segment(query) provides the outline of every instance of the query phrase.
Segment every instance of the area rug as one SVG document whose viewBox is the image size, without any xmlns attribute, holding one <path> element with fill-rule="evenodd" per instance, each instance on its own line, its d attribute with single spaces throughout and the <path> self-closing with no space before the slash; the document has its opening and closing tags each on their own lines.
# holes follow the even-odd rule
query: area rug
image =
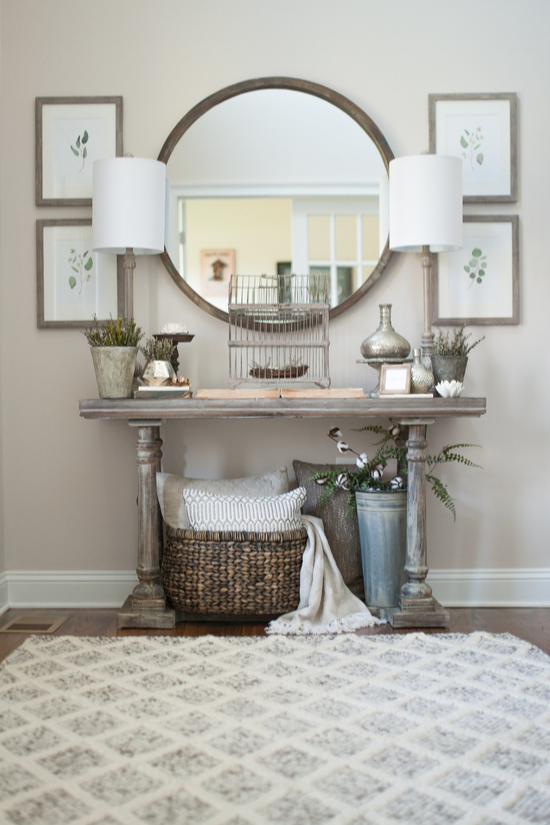
<svg viewBox="0 0 550 825">
<path fill-rule="evenodd" d="M 201 638 L 148 637 L 94 638 L 31 636 L 0 668 L 0 822 L 21 825 L 292 825 L 517 825 L 550 822 L 550 657 L 514 636 L 477 633 L 469 635 L 412 633 L 407 635 L 243 638 L 206 636 Z"/>
</svg>

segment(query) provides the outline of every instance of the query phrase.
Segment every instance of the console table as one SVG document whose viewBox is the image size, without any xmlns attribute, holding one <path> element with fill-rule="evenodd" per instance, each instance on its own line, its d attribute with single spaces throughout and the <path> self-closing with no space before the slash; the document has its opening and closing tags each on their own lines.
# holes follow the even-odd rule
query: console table
<svg viewBox="0 0 550 825">
<path fill-rule="evenodd" d="M 333 422 L 348 419 L 389 418 L 409 427 L 408 460 L 406 582 L 403 586 L 398 607 L 388 611 L 387 616 L 393 627 L 449 627 L 449 613 L 433 598 L 431 589 L 425 580 L 428 573 L 426 531 L 426 469 L 427 427 L 442 418 L 481 417 L 486 411 L 486 398 L 416 398 L 412 394 L 410 398 L 308 399 L 255 399 L 83 400 L 79 402 L 80 415 L 87 419 L 122 419 L 137 430 L 138 500 L 138 584 L 117 615 L 117 627 L 174 628 L 176 611 L 168 607 L 160 578 L 159 558 L 160 526 L 155 474 L 160 468 L 162 458 L 160 428 L 163 420 L 221 419 L 244 418 L 328 418 Z"/>
</svg>

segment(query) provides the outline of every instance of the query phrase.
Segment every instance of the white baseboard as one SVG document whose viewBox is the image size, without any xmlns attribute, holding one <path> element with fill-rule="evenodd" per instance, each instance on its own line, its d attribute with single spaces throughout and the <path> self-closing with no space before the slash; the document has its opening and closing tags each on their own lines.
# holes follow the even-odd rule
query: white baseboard
<svg viewBox="0 0 550 825">
<path fill-rule="evenodd" d="M 138 582 L 135 571 L 8 571 L 0 575 L 0 615 L 10 607 L 29 608 L 104 608 L 120 607 Z M 431 569 L 427 579 L 438 601 L 446 607 L 550 607 L 550 568 L 530 569 Z"/>
<path fill-rule="evenodd" d="M 10 607 L 27 608 L 104 608 L 120 607 L 139 582 L 135 571 L 8 571 L 6 574 L 8 586 L 8 602 Z"/>
<path fill-rule="evenodd" d="M 6 573 L 0 573 L 0 616 L 4 613 L 9 609 L 8 588 L 8 582 Z"/>
<path fill-rule="evenodd" d="M 550 607 L 550 568 L 532 568 L 528 569 L 439 569 L 430 570 L 427 579 L 437 600 L 446 607 Z"/>
</svg>

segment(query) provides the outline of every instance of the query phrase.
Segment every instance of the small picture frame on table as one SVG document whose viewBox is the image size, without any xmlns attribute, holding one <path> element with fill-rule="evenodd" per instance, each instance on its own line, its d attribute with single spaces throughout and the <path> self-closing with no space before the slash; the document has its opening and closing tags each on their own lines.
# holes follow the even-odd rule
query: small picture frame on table
<svg viewBox="0 0 550 825">
<path fill-rule="evenodd" d="M 432 326 L 490 325 L 519 324 L 519 215 L 468 215 L 463 217 L 463 248 L 457 251 L 438 254 L 438 265 L 433 269 L 432 308 Z"/>
<path fill-rule="evenodd" d="M 410 394 L 411 378 L 411 363 L 406 364 L 383 364 L 381 368 L 380 386 L 379 395 L 406 395 Z"/>
<path fill-rule="evenodd" d="M 37 327 L 42 328 L 87 328 L 91 326 L 95 315 L 99 323 L 107 321 L 111 317 L 116 318 L 123 313 L 124 301 L 124 282 L 122 266 L 122 256 L 107 255 L 91 251 L 92 235 L 92 220 L 88 219 L 59 219 L 37 220 L 36 225 L 37 265 Z"/>
<path fill-rule="evenodd" d="M 92 202 L 92 170 L 94 161 L 123 155 L 123 105 L 121 96 L 111 97 L 40 97 L 35 100 L 36 158 L 36 178 L 35 197 L 37 206 L 90 206 Z"/>
<path fill-rule="evenodd" d="M 464 203 L 516 202 L 518 198 L 517 125 L 518 99 L 516 93 L 429 94 L 429 149 L 432 154 L 442 154 L 458 157 L 463 160 L 463 189 Z"/>
</svg>

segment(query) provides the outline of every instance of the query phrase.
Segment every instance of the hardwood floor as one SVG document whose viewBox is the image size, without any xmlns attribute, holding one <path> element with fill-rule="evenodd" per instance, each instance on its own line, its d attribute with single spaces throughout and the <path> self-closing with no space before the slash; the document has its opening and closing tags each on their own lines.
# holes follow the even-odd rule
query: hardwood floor
<svg viewBox="0 0 550 825">
<path fill-rule="evenodd" d="M 56 636 L 72 635 L 97 637 L 153 635 L 188 636 L 206 635 L 253 636 L 265 634 L 265 624 L 245 623 L 184 622 L 177 624 L 175 629 L 166 631 L 132 629 L 116 631 L 116 609 L 27 610 L 23 609 L 10 609 L 0 619 L 0 630 L 13 619 L 20 616 L 68 616 L 67 620 L 54 632 Z M 451 608 L 451 632 L 469 633 L 478 630 L 494 633 L 510 633 L 531 643 L 550 654 L 550 608 Z M 0 662 L 27 639 L 28 633 L 0 633 Z M 412 632 L 407 630 L 394 630 L 389 624 L 361 630 L 357 633 L 368 635 Z M 448 632 L 429 628 L 425 632 Z"/>
</svg>

